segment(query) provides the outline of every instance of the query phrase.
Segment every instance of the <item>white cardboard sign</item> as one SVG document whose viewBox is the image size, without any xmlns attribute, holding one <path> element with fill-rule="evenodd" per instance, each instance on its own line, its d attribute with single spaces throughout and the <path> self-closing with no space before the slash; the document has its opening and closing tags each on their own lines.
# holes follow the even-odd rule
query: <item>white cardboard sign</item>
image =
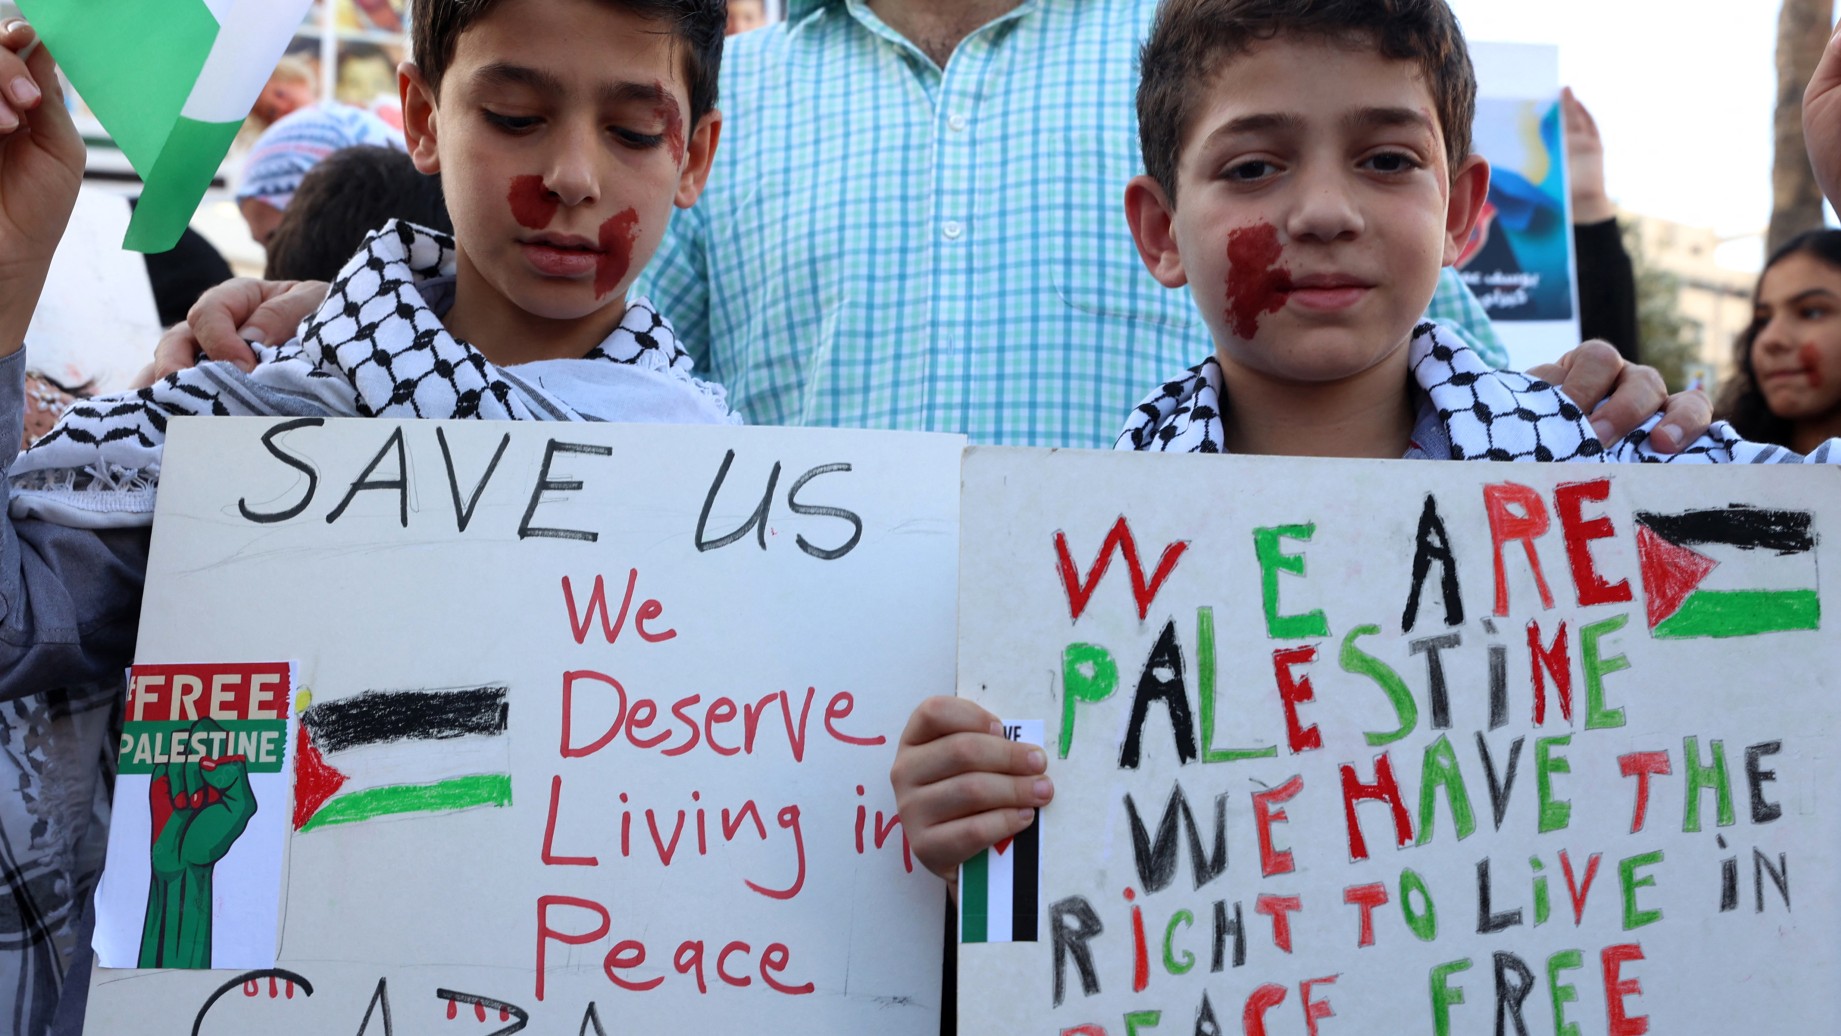
<svg viewBox="0 0 1841 1036">
<path fill-rule="evenodd" d="M 960 1033 L 1126 1034 L 1566 1033 L 1579 1035 L 1829 1030 L 1841 1004 L 1837 955 L 1841 694 L 1833 584 L 1841 484 L 1834 469 L 1601 467 L 1054 453 L 972 448 L 964 461 L 960 687 L 1010 723 L 1039 719 L 1057 795 L 1038 817 L 1039 881 L 1012 862 L 1018 843 L 965 869 L 959 971 Z"/>
<path fill-rule="evenodd" d="M 942 885 L 908 856 L 886 777 L 898 733 L 917 699 L 952 686 L 959 437 L 829 431 L 495 423 L 219 420 L 174 422 L 159 503 L 137 666 L 293 665 L 286 795 L 263 798 L 237 841 L 271 838 L 282 869 L 262 909 L 222 907 L 210 916 L 217 970 L 99 970 L 90 996 L 89 1033 L 436 1033 L 738 1031 L 933 1033 L 938 1029 Z M 107 880 L 134 893 L 103 896 L 98 946 L 139 947 L 147 909 L 148 830 L 117 820 Z M 272 757 L 273 741 L 222 739 L 129 723 L 123 750 L 211 759 L 231 801 L 230 748 Z M 273 725 L 273 696 L 223 689 L 221 714 L 207 685 L 191 708 Z M 144 720 L 193 722 L 168 685 L 149 682 Z M 277 930 L 267 960 L 223 956 L 234 935 Z M 145 776 L 138 792 L 117 793 L 117 815 L 149 811 Z"/>
</svg>

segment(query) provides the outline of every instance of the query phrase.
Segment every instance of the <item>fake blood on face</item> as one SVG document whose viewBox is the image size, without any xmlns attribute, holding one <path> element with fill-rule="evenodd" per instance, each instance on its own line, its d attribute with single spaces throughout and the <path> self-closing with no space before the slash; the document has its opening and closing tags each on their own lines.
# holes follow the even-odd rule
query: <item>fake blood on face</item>
<svg viewBox="0 0 1841 1036">
<path fill-rule="evenodd" d="M 594 290 L 597 301 L 614 290 L 625 277 L 630 266 L 632 247 L 639 233 L 638 215 L 634 209 L 629 208 L 605 220 L 599 228 L 598 242 L 602 254 L 597 258 Z"/>
<path fill-rule="evenodd" d="M 682 164 L 685 151 L 684 133 L 682 116 L 676 101 L 670 95 L 663 83 L 655 83 L 656 92 L 662 98 L 661 102 L 654 110 L 654 114 L 663 121 L 666 144 L 675 162 Z"/>
<path fill-rule="evenodd" d="M 1228 269 L 1225 280 L 1227 308 L 1226 314 L 1235 337 L 1247 342 L 1257 334 L 1260 315 L 1278 312 L 1285 304 L 1285 292 L 1291 288 L 1289 270 L 1276 265 L 1283 254 L 1276 228 L 1264 222 L 1229 231 L 1227 246 Z"/>
<path fill-rule="evenodd" d="M 514 219 L 522 226 L 532 229 L 542 229 L 548 226 L 554 217 L 559 203 L 546 188 L 540 175 L 522 175 L 511 178 L 507 199 Z"/>
<path fill-rule="evenodd" d="M 1819 388 L 1824 384 L 1821 369 L 1821 355 L 1818 346 L 1812 342 L 1805 342 L 1799 348 L 1797 354 L 1801 366 L 1812 388 Z"/>
</svg>

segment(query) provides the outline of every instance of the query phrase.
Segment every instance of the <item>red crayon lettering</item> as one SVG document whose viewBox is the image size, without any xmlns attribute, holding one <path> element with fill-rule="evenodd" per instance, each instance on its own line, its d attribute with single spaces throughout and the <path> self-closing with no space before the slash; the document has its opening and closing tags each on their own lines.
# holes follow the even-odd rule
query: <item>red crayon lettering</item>
<svg viewBox="0 0 1841 1036">
<path fill-rule="evenodd" d="M 1275 650 L 1272 655 L 1277 686 L 1285 715 L 1289 749 L 1294 754 L 1321 748 L 1322 744 L 1320 729 L 1314 724 L 1307 727 L 1301 725 L 1297 712 L 1297 705 L 1315 700 L 1308 674 L 1292 675 L 1291 666 L 1310 664 L 1316 660 L 1316 647 L 1307 646 Z"/>
<path fill-rule="evenodd" d="M 1555 508 L 1559 517 L 1571 572 L 1580 606 L 1631 601 L 1632 593 L 1627 579 L 1610 585 L 1598 571 L 1590 551 L 1590 540 L 1610 538 L 1614 533 L 1612 522 L 1603 515 L 1589 519 L 1582 518 L 1583 504 L 1588 501 L 1603 501 L 1609 497 L 1610 479 L 1598 479 L 1590 482 L 1561 484 L 1554 490 Z"/>
<path fill-rule="evenodd" d="M 1639 944 L 1632 943 L 1609 946 L 1603 950 L 1601 956 L 1608 1022 L 1608 1036 L 1644 1036 L 1649 1030 L 1647 1016 L 1627 1014 L 1626 998 L 1641 995 L 1642 991 L 1638 978 L 1620 978 L 1620 967 L 1627 962 L 1644 960 L 1644 955 Z"/>
<path fill-rule="evenodd" d="M 1300 994 L 1309 1036 L 1317 1036 L 1318 1032 L 1317 1022 L 1321 1019 L 1335 1016 L 1328 1000 L 1316 1001 L 1311 1000 L 1312 986 L 1333 984 L 1338 976 L 1329 976 L 1300 982 Z"/>
<path fill-rule="evenodd" d="M 1134 903 L 1131 910 L 1134 950 L 1133 959 L 1133 992 L 1143 992 L 1148 986 L 1148 956 L 1141 907 Z M 1126 888 L 1123 894 L 1125 899 L 1130 903 L 1136 899 L 1134 889 Z"/>
<path fill-rule="evenodd" d="M 1275 850 L 1270 825 L 1289 821 L 1285 810 L 1275 808 L 1274 804 L 1287 802 L 1296 796 L 1304 786 L 1301 776 L 1294 776 L 1276 788 L 1253 792 L 1253 807 L 1258 837 L 1262 874 L 1267 877 L 1294 871 L 1293 854 L 1287 850 Z"/>
<path fill-rule="evenodd" d="M 1405 846 L 1413 837 L 1411 821 L 1398 788 L 1388 754 L 1384 752 L 1375 760 L 1375 781 L 1366 785 L 1358 780 L 1352 764 L 1342 764 L 1340 768 L 1351 861 L 1367 859 L 1368 852 L 1356 809 L 1357 802 L 1379 800 L 1389 805 L 1395 829 L 1397 846 Z"/>
<path fill-rule="evenodd" d="M 1290 913 L 1301 909 L 1301 896 L 1283 896 L 1271 894 L 1261 894 L 1256 898 L 1255 909 L 1257 913 L 1269 915 L 1272 919 L 1273 937 L 1275 946 L 1287 954 L 1292 953 L 1292 944 L 1289 917 Z"/>
<path fill-rule="evenodd" d="M 1359 925 L 1358 948 L 1374 945 L 1373 910 L 1389 901 L 1389 894 L 1384 885 L 1377 883 L 1347 887 L 1344 891 L 1344 902 L 1359 906 Z"/>
<path fill-rule="evenodd" d="M 1526 628 L 1531 670 L 1530 680 L 1533 697 L 1533 721 L 1536 726 L 1544 724 L 1546 709 L 1546 692 L 1543 671 L 1552 680 L 1563 718 L 1569 722 L 1572 718 L 1572 695 L 1567 627 L 1565 621 L 1561 622 L 1550 646 L 1543 648 L 1538 620 L 1530 620 Z"/>
<path fill-rule="evenodd" d="M 1589 858 L 1582 883 L 1576 883 L 1573 869 L 1568 853 L 1561 849 L 1559 856 L 1575 916 L 1575 925 L 1581 923 L 1584 905 L 1599 866 L 1602 853 L 1593 853 Z"/>
<path fill-rule="evenodd" d="M 1656 774 L 1668 775 L 1672 772 L 1666 751 L 1630 752 L 1617 758 L 1622 776 L 1636 778 L 1636 787 L 1630 833 L 1637 833 L 1644 827 L 1650 786 L 1649 776 Z"/>
<path fill-rule="evenodd" d="M 1165 546 L 1156 569 L 1147 582 L 1141 566 L 1134 537 L 1125 518 L 1120 516 L 1108 533 L 1084 581 L 1078 576 L 1063 532 L 1057 532 L 1054 539 L 1059 571 L 1069 602 L 1071 619 L 1078 620 L 1108 567 L 1115 548 L 1125 559 L 1140 620 L 1144 620 L 1161 584 L 1171 573 L 1188 545 L 1187 541 L 1177 541 Z"/>
<path fill-rule="evenodd" d="M 1533 540 L 1549 530 L 1549 518 L 1538 493 L 1530 487 L 1512 482 L 1485 485 L 1484 494 L 1491 533 L 1495 583 L 1494 613 L 1499 616 L 1508 615 L 1508 593 L 1502 549 L 1510 542 L 1518 541 L 1522 544 L 1544 608 L 1552 609 L 1553 599 L 1543 574 Z M 1520 507 L 1519 514 L 1510 508 L 1512 504 Z"/>
<path fill-rule="evenodd" d="M 562 776 L 558 774 L 552 776 L 548 811 L 540 858 L 545 865 L 590 866 L 598 866 L 598 858 L 591 856 L 559 856 L 554 853 L 554 836 L 562 783 Z"/>
<path fill-rule="evenodd" d="M 1268 982 L 1255 989 L 1246 1002 L 1243 1014 L 1243 1029 L 1246 1036 L 1266 1036 L 1264 1018 L 1267 1011 L 1282 1002 L 1287 992 L 1284 987 Z"/>
<path fill-rule="evenodd" d="M 540 896 L 537 906 L 537 937 L 535 979 L 535 996 L 539 1001 L 544 1000 L 546 968 L 546 941 L 553 939 L 566 945 L 582 945 L 593 942 L 605 936 L 611 928 L 611 919 L 605 908 L 590 900 L 567 896 Z M 568 907 L 591 911 L 598 916 L 598 926 L 591 932 L 564 932 L 552 927 L 550 920 L 551 907 Z"/>
</svg>

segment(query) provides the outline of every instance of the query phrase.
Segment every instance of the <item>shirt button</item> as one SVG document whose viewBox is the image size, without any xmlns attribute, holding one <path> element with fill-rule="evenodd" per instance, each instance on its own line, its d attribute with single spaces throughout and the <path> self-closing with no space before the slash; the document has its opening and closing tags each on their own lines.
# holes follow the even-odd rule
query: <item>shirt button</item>
<svg viewBox="0 0 1841 1036">
<path fill-rule="evenodd" d="M 957 221 L 947 221 L 942 228 L 942 232 L 945 238 L 949 240 L 957 240 L 963 235 L 963 228 L 961 223 Z"/>
<path fill-rule="evenodd" d="M 962 114 L 952 114 L 948 120 L 948 125 L 949 129 L 955 132 L 962 132 L 968 127 L 968 119 Z"/>
</svg>

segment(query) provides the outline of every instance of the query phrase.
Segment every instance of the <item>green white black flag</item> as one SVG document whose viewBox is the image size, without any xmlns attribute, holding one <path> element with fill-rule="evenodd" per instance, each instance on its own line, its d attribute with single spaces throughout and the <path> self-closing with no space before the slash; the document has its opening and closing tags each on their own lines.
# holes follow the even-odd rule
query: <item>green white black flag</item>
<svg viewBox="0 0 1841 1036">
<path fill-rule="evenodd" d="M 171 249 L 195 211 L 236 134 L 309 7 L 310 0 L 16 0 L 83 99 L 144 181 L 145 187 L 130 224 L 124 246 L 144 253 Z"/>
</svg>

